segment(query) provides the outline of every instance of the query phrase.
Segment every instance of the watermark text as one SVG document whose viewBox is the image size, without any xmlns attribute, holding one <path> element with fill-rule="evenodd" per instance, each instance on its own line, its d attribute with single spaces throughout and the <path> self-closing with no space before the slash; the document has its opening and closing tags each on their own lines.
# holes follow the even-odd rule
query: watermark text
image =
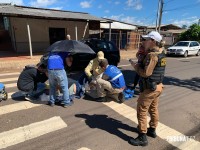
<svg viewBox="0 0 200 150">
<path fill-rule="evenodd" d="M 167 136 L 166 140 L 169 142 L 183 142 L 195 140 L 195 136 L 189 136 L 182 135 L 178 136 Z"/>
</svg>

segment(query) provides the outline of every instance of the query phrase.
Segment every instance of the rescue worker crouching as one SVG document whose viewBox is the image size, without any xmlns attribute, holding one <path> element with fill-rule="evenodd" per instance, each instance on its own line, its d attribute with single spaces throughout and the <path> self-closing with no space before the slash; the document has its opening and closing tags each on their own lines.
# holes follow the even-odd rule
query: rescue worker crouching
<svg viewBox="0 0 200 150">
<path fill-rule="evenodd" d="M 27 65 L 20 74 L 17 82 L 17 86 L 19 90 L 23 92 L 24 95 L 26 100 L 37 100 L 40 95 L 44 92 L 45 88 L 45 84 L 44 84 L 48 79 L 47 71 L 46 70 L 44 64 L 40 63 L 39 62 L 35 68 L 35 66 Z"/>
<path fill-rule="evenodd" d="M 99 75 L 103 73 L 103 69 L 99 66 L 99 62 L 104 59 L 104 53 L 101 51 L 100 50 L 97 54 L 96 58 L 95 58 L 89 62 L 88 66 L 85 69 L 85 75 L 86 75 L 88 80 L 90 84 L 91 85 L 96 86 L 96 80 L 101 76 Z"/>
<path fill-rule="evenodd" d="M 141 93 L 138 99 L 137 108 L 138 127 L 139 133 L 138 137 L 134 139 L 134 138 L 130 139 L 129 143 L 135 146 L 144 146 L 148 145 L 148 142 L 146 136 L 147 135 L 154 138 L 157 136 L 155 131 L 158 124 L 159 116 L 158 112 L 158 108 L 159 96 L 160 96 L 163 89 L 163 84 L 162 84 L 164 76 L 165 71 L 166 61 L 165 55 L 161 49 L 162 45 L 162 39 L 161 35 L 157 32 L 156 31 L 152 31 L 147 35 L 141 37 L 146 41 L 144 41 L 144 45 L 146 52 L 148 49 L 148 53 L 143 62 L 143 66 L 141 66 L 136 63 L 133 64 L 133 68 L 134 67 L 136 72 L 140 75 L 141 79 L 140 80 L 140 89 Z M 150 119 L 149 126 L 150 126 L 147 130 L 147 113 L 149 112 L 151 120 Z"/>
<path fill-rule="evenodd" d="M 122 73 L 116 66 L 110 65 L 108 63 L 107 59 L 103 59 L 99 64 L 99 65 L 103 70 L 104 71 L 102 77 L 97 79 L 97 86 L 98 88 L 97 93 L 99 98 L 98 98 L 95 100 L 103 102 L 107 101 L 106 98 L 106 96 L 112 98 L 113 98 L 119 102 L 122 103 L 124 100 L 123 90 L 125 89 L 125 82 L 124 77 Z"/>
</svg>

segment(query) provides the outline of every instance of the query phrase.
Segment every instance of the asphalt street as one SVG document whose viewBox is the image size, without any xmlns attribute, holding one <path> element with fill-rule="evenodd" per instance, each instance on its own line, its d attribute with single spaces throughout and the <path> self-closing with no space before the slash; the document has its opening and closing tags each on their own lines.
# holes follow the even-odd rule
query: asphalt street
<svg viewBox="0 0 200 150">
<path fill-rule="evenodd" d="M 0 73 L 0 82 L 4 83 L 9 94 L 9 100 L 0 102 L 0 149 L 13 150 L 33 150 L 37 149 L 42 150 L 113 150 L 130 150 L 134 149 L 157 150 L 171 150 L 175 149 L 196 150 L 200 149 L 200 89 L 200 57 L 193 56 L 188 58 L 178 57 L 168 57 L 167 61 L 166 76 L 164 82 L 164 91 L 160 97 L 159 108 L 160 117 L 159 124 L 157 131 L 158 137 L 155 139 L 148 137 L 149 145 L 146 147 L 134 147 L 128 143 L 129 137 L 137 137 L 137 121 L 136 112 L 137 98 L 139 93 L 137 88 L 134 99 L 125 101 L 122 105 L 112 101 L 103 103 L 95 101 L 87 97 L 80 99 L 76 99 L 73 106 L 66 108 L 60 106 L 50 107 L 46 105 L 46 102 L 31 102 L 27 101 L 22 98 L 12 99 L 11 95 L 17 92 L 16 84 L 20 71 L 15 71 L 9 70 Z M 127 60 L 122 60 L 118 67 L 123 71 L 127 85 L 133 82 L 135 72 L 134 71 Z M 69 77 L 78 78 L 80 74 L 75 74 L 71 73 Z"/>
</svg>

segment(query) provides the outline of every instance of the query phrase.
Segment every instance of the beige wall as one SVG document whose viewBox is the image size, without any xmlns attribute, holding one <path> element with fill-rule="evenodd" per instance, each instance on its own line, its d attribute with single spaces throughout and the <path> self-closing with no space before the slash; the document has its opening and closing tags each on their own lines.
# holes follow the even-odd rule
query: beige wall
<svg viewBox="0 0 200 150">
<path fill-rule="evenodd" d="M 27 24 L 29 24 L 30 28 L 31 37 L 32 45 L 33 52 L 39 52 L 43 51 L 50 45 L 49 38 L 49 28 L 65 28 L 66 35 L 69 34 L 71 35 L 71 39 L 75 41 L 75 25 L 77 25 L 78 31 L 78 41 L 82 38 L 84 31 L 86 23 L 86 22 L 71 21 L 51 20 L 35 19 L 21 18 L 17 18 L 11 17 L 10 20 L 11 26 L 13 29 L 13 35 L 14 33 L 13 39 L 15 36 L 16 48 L 17 52 L 29 52 L 29 42 L 28 37 Z M 89 37 L 89 30 L 87 29 L 85 37 Z"/>
</svg>

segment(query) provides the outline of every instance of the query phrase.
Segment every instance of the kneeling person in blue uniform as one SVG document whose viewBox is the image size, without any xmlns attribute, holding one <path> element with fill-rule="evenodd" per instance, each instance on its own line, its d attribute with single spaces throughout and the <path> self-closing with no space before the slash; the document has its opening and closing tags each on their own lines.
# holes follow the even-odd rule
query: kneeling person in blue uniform
<svg viewBox="0 0 200 150">
<path fill-rule="evenodd" d="M 110 65 L 108 63 L 107 59 L 104 59 L 100 61 L 99 65 L 104 71 L 102 77 L 102 78 L 97 79 L 97 86 L 99 86 L 97 93 L 99 98 L 95 99 L 98 101 L 107 101 L 105 96 L 113 98 L 119 102 L 122 103 L 124 100 L 123 90 L 125 89 L 125 82 L 124 77 L 122 73 L 116 66 Z"/>
</svg>

